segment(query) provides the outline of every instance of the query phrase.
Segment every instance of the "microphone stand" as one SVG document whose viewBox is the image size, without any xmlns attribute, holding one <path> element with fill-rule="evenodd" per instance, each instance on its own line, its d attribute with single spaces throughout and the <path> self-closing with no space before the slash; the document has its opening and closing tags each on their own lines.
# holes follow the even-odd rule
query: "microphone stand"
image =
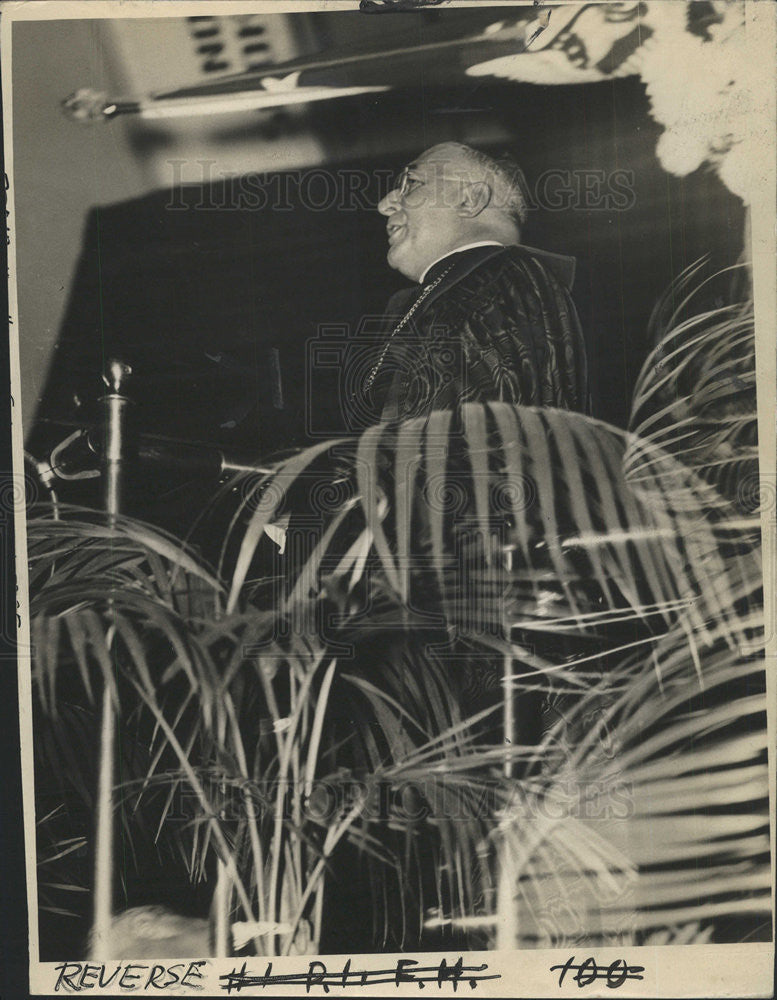
<svg viewBox="0 0 777 1000">
<path fill-rule="evenodd" d="M 118 698 L 112 698 L 112 691 L 118 689 L 106 679 L 103 690 L 96 817 L 95 870 L 92 946 L 93 958 L 108 959 L 113 957 L 105 952 L 112 938 L 113 896 L 114 787 Z M 121 512 L 125 489 L 125 472 L 128 455 L 128 431 L 130 399 L 124 393 L 124 385 L 132 369 L 127 365 L 115 359 L 110 361 L 103 377 L 109 391 L 101 397 L 104 415 L 105 443 L 102 458 L 102 495 L 110 526 L 114 527 Z M 110 649 L 112 638 L 105 643 Z M 112 625 L 107 635 L 112 636 Z"/>
<path fill-rule="evenodd" d="M 129 457 L 128 431 L 130 398 L 123 393 L 125 382 L 132 372 L 128 365 L 113 358 L 108 364 L 108 369 L 103 378 L 109 390 L 100 400 L 103 406 L 104 418 L 104 446 L 102 454 L 103 504 L 113 527 L 124 505 L 126 463 Z"/>
<path fill-rule="evenodd" d="M 115 528 L 125 505 L 128 463 L 137 459 L 216 476 L 253 471 L 268 472 L 236 456 L 229 456 L 218 448 L 197 446 L 188 442 L 168 442 L 162 439 L 134 434 L 131 425 L 132 402 L 125 389 L 132 372 L 128 365 L 117 359 L 111 359 L 103 378 L 108 391 L 100 398 L 103 412 L 102 428 L 72 434 L 52 450 L 50 458 L 65 444 L 75 438 L 86 440 L 88 455 L 99 457 L 102 501 L 110 527 Z M 117 685 L 106 678 L 103 691 L 101 715 L 100 754 L 95 823 L 94 896 L 91 959 L 103 961 L 113 956 L 108 953 L 112 939 L 114 869 L 113 854 L 115 818 L 114 787 L 116 765 L 117 715 L 118 708 Z M 60 477 L 64 479 L 88 478 L 94 471 L 75 472 L 64 455 Z M 57 476 L 56 465 L 52 461 L 47 467 L 39 462 L 40 475 Z M 113 638 L 108 638 L 106 645 L 110 651 Z M 112 637 L 113 630 L 109 624 L 108 636 Z M 113 603 L 109 597 L 109 611 Z"/>
</svg>

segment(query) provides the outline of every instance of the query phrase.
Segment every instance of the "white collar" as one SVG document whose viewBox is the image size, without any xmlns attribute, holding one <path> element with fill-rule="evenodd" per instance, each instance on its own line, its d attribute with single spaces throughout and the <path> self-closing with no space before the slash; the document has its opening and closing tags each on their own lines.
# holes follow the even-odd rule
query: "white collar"
<svg viewBox="0 0 777 1000">
<path fill-rule="evenodd" d="M 505 246 L 500 241 L 490 240 L 484 240 L 465 244 L 457 247 L 445 253 L 430 263 L 421 276 L 419 280 L 419 284 L 423 284 L 429 271 L 438 263 L 451 255 L 470 249 L 486 246 Z"/>
</svg>

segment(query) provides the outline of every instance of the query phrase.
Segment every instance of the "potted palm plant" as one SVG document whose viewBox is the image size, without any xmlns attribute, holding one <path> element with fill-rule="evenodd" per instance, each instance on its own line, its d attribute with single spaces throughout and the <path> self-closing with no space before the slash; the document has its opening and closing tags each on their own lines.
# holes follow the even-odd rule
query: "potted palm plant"
<svg viewBox="0 0 777 1000">
<path fill-rule="evenodd" d="M 213 571 L 182 544 L 147 525 L 63 510 L 28 523 L 38 722 L 44 761 L 72 761 L 59 788 L 89 804 L 99 750 L 71 720 L 88 717 L 98 684 L 110 691 L 120 725 L 120 758 L 114 801 L 129 844 L 145 835 L 167 859 L 178 858 L 192 880 L 212 884 L 210 918 L 195 927 L 217 955 L 246 948 L 268 955 L 321 950 L 341 858 L 362 858 L 377 917 L 398 931 L 392 939 L 377 929 L 370 948 L 434 942 L 442 932 L 479 946 L 524 947 L 575 941 L 675 943 L 732 939 L 744 919 L 753 938 L 769 933 L 769 861 L 759 518 L 748 490 L 757 479 L 752 302 L 694 311 L 689 275 L 654 316 L 654 347 L 637 385 L 630 428 L 624 432 L 580 414 L 498 404 L 466 404 L 460 424 L 438 411 L 428 421 L 370 427 L 357 439 L 321 443 L 246 481 L 230 535 L 236 558 Z M 60 813 L 40 810 L 41 894 L 48 883 L 47 905 L 81 888 L 50 872 L 91 839 L 90 829 L 59 829 Z M 282 577 L 253 577 L 260 540 L 287 515 Z M 182 926 L 158 913 L 143 931 L 175 948 Z"/>
</svg>

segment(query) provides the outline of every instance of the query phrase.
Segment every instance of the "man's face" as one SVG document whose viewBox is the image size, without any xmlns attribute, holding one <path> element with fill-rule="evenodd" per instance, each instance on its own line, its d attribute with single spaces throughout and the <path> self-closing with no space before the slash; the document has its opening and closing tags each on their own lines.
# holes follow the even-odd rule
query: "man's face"
<svg viewBox="0 0 777 1000">
<path fill-rule="evenodd" d="M 426 151 L 403 170 L 392 189 L 378 205 L 378 210 L 388 218 L 387 227 L 389 245 L 387 259 L 390 265 L 412 280 L 417 281 L 432 262 L 453 248 L 464 235 L 465 222 L 457 210 L 463 184 L 467 178 L 467 167 L 454 153 L 442 146 Z"/>
</svg>

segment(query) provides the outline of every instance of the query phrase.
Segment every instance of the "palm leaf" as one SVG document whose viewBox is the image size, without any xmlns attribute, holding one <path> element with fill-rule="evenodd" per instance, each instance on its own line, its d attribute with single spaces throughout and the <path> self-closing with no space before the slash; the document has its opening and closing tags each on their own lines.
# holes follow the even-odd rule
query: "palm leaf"
<svg viewBox="0 0 777 1000">
<path fill-rule="evenodd" d="M 758 461 L 755 391 L 755 352 L 752 299 L 727 305 L 702 308 L 702 300 L 722 291 L 717 299 L 730 298 L 722 282 L 736 276 L 736 269 L 714 274 L 702 283 L 697 282 L 704 264 L 689 268 L 670 288 L 654 313 L 651 332 L 654 345 L 642 368 L 633 397 L 630 425 L 639 441 L 655 444 L 703 477 L 738 508 L 749 513 L 755 505 Z M 630 476 L 637 475 L 643 463 L 639 453 L 626 456 Z"/>
<path fill-rule="evenodd" d="M 294 950 L 297 933 L 320 927 L 326 881 L 346 841 L 369 857 L 378 902 L 396 878 L 408 898 L 400 923 L 416 933 L 431 906 L 438 925 L 482 928 L 506 914 L 523 944 L 631 939 L 706 940 L 725 917 L 767 914 L 768 846 L 761 662 L 742 651 L 758 649 L 762 616 L 758 521 L 732 494 L 732 476 L 752 460 L 752 314 L 748 307 L 705 310 L 683 320 L 685 302 L 655 314 L 658 344 L 638 383 L 629 433 L 573 413 L 502 404 L 466 404 L 460 420 L 435 412 L 428 421 L 370 427 L 355 442 L 325 442 L 282 461 L 250 488 L 230 530 L 238 554 L 227 586 L 171 538 L 124 518 L 113 527 L 80 512 L 30 528 L 37 691 L 52 720 L 74 675 L 87 704 L 99 681 L 150 738 L 148 757 L 128 779 L 141 822 L 159 790 L 166 794 L 151 827 L 163 833 L 172 790 L 183 782 L 196 793 L 200 813 L 176 847 L 198 877 L 215 851 L 237 893 L 240 915 L 277 929 L 255 937 L 256 951 Z M 508 680 L 517 700 L 543 694 L 558 716 L 538 744 L 488 742 L 498 704 L 462 703 L 461 692 L 476 667 L 493 678 L 506 657 L 515 661 Z M 294 512 L 295 496 L 341 488 L 342 503 L 318 510 L 315 540 L 287 558 L 283 578 L 250 579 L 263 529 L 283 513 Z M 570 813 L 567 789 L 613 788 L 629 788 L 629 814 L 618 824 Z M 395 795 L 411 785 L 429 810 L 424 818 L 370 815 L 369 798 L 382 786 Z M 341 794 L 340 808 L 327 823 L 307 812 L 308 797 L 318 781 Z M 732 355 L 737 385 L 722 378 Z M 427 876 L 430 856 L 438 869 L 433 886 Z M 236 792 L 243 811 L 227 809 Z"/>
</svg>

